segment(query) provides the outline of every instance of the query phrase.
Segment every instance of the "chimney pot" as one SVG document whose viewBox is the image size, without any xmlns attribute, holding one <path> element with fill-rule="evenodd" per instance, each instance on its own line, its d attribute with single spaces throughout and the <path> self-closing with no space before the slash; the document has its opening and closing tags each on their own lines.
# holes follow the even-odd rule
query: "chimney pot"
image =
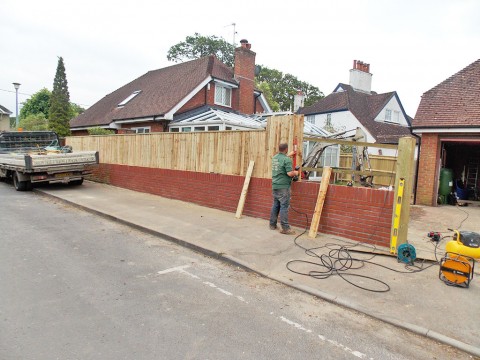
<svg viewBox="0 0 480 360">
<path fill-rule="evenodd" d="M 248 41 L 249 40 L 243 39 L 241 40 L 240 41 L 241 47 L 244 48 L 248 48 L 248 45 L 250 45 L 250 46 L 252 45 L 248 44 Z"/>
</svg>

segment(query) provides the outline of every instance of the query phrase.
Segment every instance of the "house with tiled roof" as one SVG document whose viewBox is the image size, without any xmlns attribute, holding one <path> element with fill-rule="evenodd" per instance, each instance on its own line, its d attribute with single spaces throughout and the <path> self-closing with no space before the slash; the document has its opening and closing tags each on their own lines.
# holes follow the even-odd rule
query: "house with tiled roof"
<svg viewBox="0 0 480 360">
<path fill-rule="evenodd" d="M 10 130 L 10 116 L 12 113 L 11 111 L 4 107 L 5 106 L 0 105 L 0 131 L 6 131 Z"/>
<path fill-rule="evenodd" d="M 130 131 L 141 133 L 170 131 L 170 125 L 180 118 L 185 121 L 185 113 L 201 108 L 208 112 L 213 109 L 234 115 L 250 115 L 258 113 L 272 112 L 263 94 L 254 88 L 255 64 L 255 54 L 247 40 L 241 40 L 241 46 L 235 49 L 235 59 L 233 69 L 222 63 L 213 55 L 148 72 L 104 97 L 84 112 L 70 121 L 70 127 L 73 135 L 86 135 L 88 128 L 97 127 L 112 129 L 119 133 Z M 227 127 L 225 123 L 211 124 L 206 122 L 195 127 L 189 126 L 180 126 L 172 127 L 171 131 L 209 131 L 243 129 L 241 125 L 233 122 Z"/>
<path fill-rule="evenodd" d="M 355 60 L 351 70 L 349 84 L 339 83 L 332 93 L 311 106 L 300 108 L 297 112 L 305 115 L 305 121 L 311 122 L 321 127 L 335 131 L 343 131 L 354 130 L 358 127 L 364 131 L 368 142 L 387 144 L 398 144 L 399 137 L 410 136 L 410 117 L 406 114 L 398 95 L 395 91 L 382 94 L 371 91 L 372 77 L 370 70 L 371 65 Z M 388 155 L 395 155 L 395 150 L 369 148 L 369 153 Z"/>
<path fill-rule="evenodd" d="M 445 195 L 450 191 L 454 191 L 459 199 L 466 200 L 479 200 L 480 176 L 480 58 L 423 94 L 412 125 L 413 133 L 421 137 L 419 164 L 416 195 L 416 203 L 426 205 L 436 205 L 439 200 L 445 200 Z"/>
</svg>

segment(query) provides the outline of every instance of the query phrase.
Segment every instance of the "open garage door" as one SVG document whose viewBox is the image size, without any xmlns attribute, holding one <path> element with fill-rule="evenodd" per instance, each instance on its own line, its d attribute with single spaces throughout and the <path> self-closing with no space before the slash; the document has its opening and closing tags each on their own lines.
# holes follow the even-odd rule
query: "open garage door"
<svg viewBox="0 0 480 360">
<path fill-rule="evenodd" d="M 441 156 L 442 168 L 451 169 L 453 178 L 453 191 L 457 192 L 457 197 L 462 200 L 480 200 L 480 137 L 443 137 L 441 140 Z"/>
</svg>

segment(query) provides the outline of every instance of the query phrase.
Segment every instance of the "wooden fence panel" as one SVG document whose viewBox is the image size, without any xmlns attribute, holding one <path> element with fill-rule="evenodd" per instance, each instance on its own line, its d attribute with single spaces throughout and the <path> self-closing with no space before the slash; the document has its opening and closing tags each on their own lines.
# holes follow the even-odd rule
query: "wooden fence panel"
<svg viewBox="0 0 480 360">
<path fill-rule="evenodd" d="M 256 164 L 252 176 L 259 178 L 269 178 L 271 174 L 271 158 L 278 150 L 278 144 L 282 142 L 293 143 L 293 138 L 297 138 L 299 145 L 303 140 L 303 115 L 284 116 L 272 117 L 268 120 L 266 130 L 208 132 L 129 134 L 68 137 L 65 142 L 77 151 L 86 150 L 99 150 L 101 163 L 202 172 L 244 176 L 251 160 Z"/>
<path fill-rule="evenodd" d="M 373 181 L 374 185 L 387 186 L 394 185 L 395 179 L 396 157 L 376 155 L 369 155 L 370 162 L 372 171 L 376 171 L 385 172 L 386 174 L 390 174 L 393 176 L 374 176 Z M 340 156 L 340 160 L 339 167 L 342 168 L 351 169 L 352 165 L 352 154 L 346 153 L 342 153 Z M 351 181 L 351 174 L 337 174 L 336 179 L 344 181 Z M 365 170 L 366 172 L 368 167 L 365 163 Z"/>
</svg>

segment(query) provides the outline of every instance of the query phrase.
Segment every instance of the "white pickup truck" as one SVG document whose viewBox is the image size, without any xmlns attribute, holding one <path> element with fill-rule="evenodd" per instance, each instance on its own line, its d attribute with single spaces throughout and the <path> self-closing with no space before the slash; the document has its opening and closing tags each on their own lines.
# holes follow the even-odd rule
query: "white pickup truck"
<svg viewBox="0 0 480 360">
<path fill-rule="evenodd" d="M 60 147 L 57 133 L 49 131 L 27 131 L 25 132 L 0 132 L 0 179 L 12 179 L 16 190 L 21 191 L 31 190 L 32 184 L 44 182 L 55 183 L 68 183 L 74 185 L 81 185 L 85 175 L 89 174 L 89 167 L 98 164 L 99 160 L 98 151 L 90 151 L 72 152 L 71 147 Z"/>
</svg>

